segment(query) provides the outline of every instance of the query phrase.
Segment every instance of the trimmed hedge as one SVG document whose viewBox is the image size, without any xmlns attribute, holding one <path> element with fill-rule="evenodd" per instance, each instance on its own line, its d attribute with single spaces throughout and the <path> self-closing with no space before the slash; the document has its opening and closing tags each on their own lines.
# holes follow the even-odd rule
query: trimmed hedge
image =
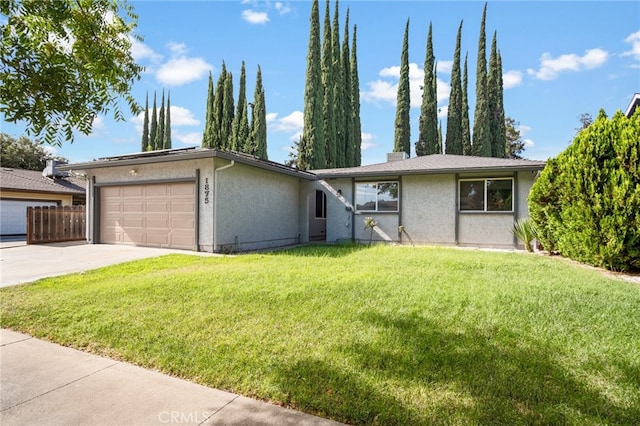
<svg viewBox="0 0 640 426">
<path fill-rule="evenodd" d="M 640 170 L 639 165 L 640 143 L 640 108 L 630 119 L 619 111 L 609 120 L 602 109 L 596 120 L 578 134 L 571 145 L 556 158 L 549 161 L 531 190 L 529 197 L 530 217 L 537 231 L 539 240 L 547 250 L 560 252 L 564 256 L 586 263 L 620 271 L 640 270 Z"/>
</svg>

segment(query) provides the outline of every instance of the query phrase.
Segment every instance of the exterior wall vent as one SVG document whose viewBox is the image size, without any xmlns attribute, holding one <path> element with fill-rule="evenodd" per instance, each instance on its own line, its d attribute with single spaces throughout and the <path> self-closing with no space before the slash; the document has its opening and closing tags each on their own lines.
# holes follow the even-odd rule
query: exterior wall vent
<svg viewBox="0 0 640 426">
<path fill-rule="evenodd" d="M 390 153 L 387 153 L 387 162 L 398 161 L 405 160 L 409 158 L 409 154 L 405 152 L 394 152 Z"/>
</svg>

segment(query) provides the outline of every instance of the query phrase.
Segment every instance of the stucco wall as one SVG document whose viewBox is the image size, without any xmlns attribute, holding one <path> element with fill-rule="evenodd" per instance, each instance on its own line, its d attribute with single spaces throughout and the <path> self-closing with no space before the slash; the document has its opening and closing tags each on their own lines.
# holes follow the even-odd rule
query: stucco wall
<svg viewBox="0 0 640 426">
<path fill-rule="evenodd" d="M 266 171 L 236 163 L 234 166 L 218 172 L 216 178 L 216 203 L 215 219 L 217 223 L 215 231 L 215 251 L 244 251 L 295 244 L 299 237 L 299 182 L 297 178 Z M 216 167 L 221 167 L 230 162 L 218 159 Z"/>
<path fill-rule="evenodd" d="M 405 176 L 402 180 L 401 202 L 402 208 L 402 224 L 413 241 L 417 243 L 455 244 L 455 214 L 456 210 L 455 191 L 455 175 L 448 175 L 429 175 Z M 403 242 L 407 242 L 407 238 L 403 235 Z"/>
</svg>

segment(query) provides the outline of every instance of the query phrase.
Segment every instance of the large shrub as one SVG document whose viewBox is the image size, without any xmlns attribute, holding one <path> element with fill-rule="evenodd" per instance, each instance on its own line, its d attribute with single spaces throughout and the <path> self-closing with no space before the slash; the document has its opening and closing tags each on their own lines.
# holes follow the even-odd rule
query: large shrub
<svg viewBox="0 0 640 426">
<path fill-rule="evenodd" d="M 556 251 L 573 259 L 614 270 L 640 270 L 640 169 L 638 165 L 640 149 L 640 109 L 629 119 L 619 111 L 610 120 L 602 110 L 592 125 L 580 132 L 571 145 L 555 159 L 550 160 L 533 187 L 529 197 L 530 214 L 541 242 L 547 250 Z"/>
</svg>

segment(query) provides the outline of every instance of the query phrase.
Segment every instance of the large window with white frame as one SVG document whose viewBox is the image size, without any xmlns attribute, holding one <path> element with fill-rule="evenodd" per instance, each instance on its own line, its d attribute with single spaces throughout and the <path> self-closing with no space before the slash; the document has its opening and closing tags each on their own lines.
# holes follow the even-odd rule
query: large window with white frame
<svg viewBox="0 0 640 426">
<path fill-rule="evenodd" d="M 484 179 L 463 179 L 459 180 L 458 205 L 460 211 L 479 212 L 513 212 L 513 178 L 486 178 Z"/>
<path fill-rule="evenodd" d="M 363 212 L 397 212 L 399 204 L 399 186 L 397 181 L 388 181 L 386 182 L 368 182 L 356 183 L 356 210 Z"/>
</svg>

